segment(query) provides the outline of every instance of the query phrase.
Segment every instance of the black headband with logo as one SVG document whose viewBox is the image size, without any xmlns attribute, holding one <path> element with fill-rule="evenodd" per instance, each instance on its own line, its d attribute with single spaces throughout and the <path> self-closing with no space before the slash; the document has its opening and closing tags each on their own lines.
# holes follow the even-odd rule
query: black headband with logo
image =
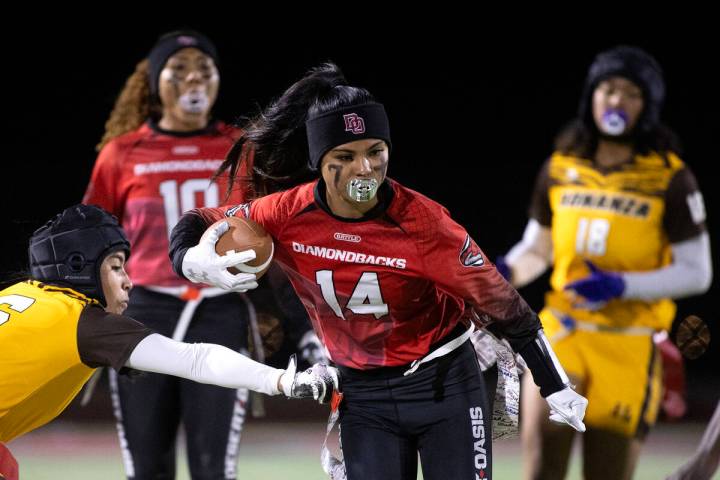
<svg viewBox="0 0 720 480">
<path fill-rule="evenodd" d="M 314 170 L 318 169 L 323 155 L 333 147 L 354 141 L 371 138 L 383 140 L 391 147 L 389 122 L 383 105 L 378 103 L 368 103 L 348 107 L 323 114 L 306 121 L 306 126 L 309 149 L 309 167 Z"/>
<path fill-rule="evenodd" d="M 184 48 L 196 48 L 212 58 L 217 66 L 218 62 L 218 56 L 216 48 L 212 42 L 205 36 L 199 32 L 188 30 L 184 30 L 167 34 L 161 37 L 152 48 L 148 56 L 149 64 L 149 79 L 150 89 L 152 94 L 157 94 L 159 90 L 158 83 L 160 74 L 170 56 Z"/>
</svg>

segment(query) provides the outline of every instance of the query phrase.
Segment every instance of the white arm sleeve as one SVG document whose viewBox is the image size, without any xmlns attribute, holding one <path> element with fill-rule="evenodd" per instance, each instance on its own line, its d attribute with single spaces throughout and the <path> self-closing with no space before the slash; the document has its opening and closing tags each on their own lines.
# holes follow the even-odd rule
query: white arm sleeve
<svg viewBox="0 0 720 480">
<path fill-rule="evenodd" d="M 552 245 L 551 228 L 541 225 L 536 219 L 530 219 L 523 234 L 523 239 L 509 251 L 505 259 L 512 272 L 511 279 L 512 285 L 518 288 L 530 283 L 544 273 L 551 264 L 552 260 Z"/>
<path fill-rule="evenodd" d="M 649 301 L 664 298 L 680 298 L 692 295 L 703 293 L 709 289 L 712 279 L 712 266 L 709 237 L 708 233 L 704 232 L 696 237 L 671 245 L 673 260 L 669 266 L 646 272 L 631 272 L 621 273 L 626 285 L 623 298 L 645 300 Z"/>
<path fill-rule="evenodd" d="M 270 395 L 280 394 L 277 386 L 279 378 L 285 371 L 266 366 L 223 346 L 212 344 L 178 342 L 159 334 L 151 334 L 142 340 L 132 352 L 125 366 L 139 370 L 172 375 L 203 383 L 213 384 L 231 388 L 245 388 Z"/>
</svg>

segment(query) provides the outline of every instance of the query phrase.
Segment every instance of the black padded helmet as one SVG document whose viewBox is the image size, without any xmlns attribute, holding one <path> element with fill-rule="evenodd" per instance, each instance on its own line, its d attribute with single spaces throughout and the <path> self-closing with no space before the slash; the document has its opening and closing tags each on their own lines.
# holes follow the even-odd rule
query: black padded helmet
<svg viewBox="0 0 720 480">
<path fill-rule="evenodd" d="M 105 302 L 100 276 L 100 267 L 106 255 L 122 249 L 129 257 L 130 243 L 115 217 L 97 206 L 78 204 L 66 209 L 35 231 L 30 239 L 28 252 L 31 277 L 45 283 L 67 286 L 91 298 L 99 300 L 104 306 Z"/>
<path fill-rule="evenodd" d="M 618 76 L 626 78 L 637 84 L 643 92 L 644 108 L 636 128 L 645 133 L 652 131 L 658 126 L 660 119 L 660 114 L 665 98 L 665 84 L 661 67 L 651 55 L 638 47 L 621 45 L 599 53 L 595 58 L 588 72 L 580 102 L 578 112 L 579 117 L 591 131 L 596 129 L 592 114 L 592 96 L 595 89 L 600 82 L 612 76 Z"/>
</svg>

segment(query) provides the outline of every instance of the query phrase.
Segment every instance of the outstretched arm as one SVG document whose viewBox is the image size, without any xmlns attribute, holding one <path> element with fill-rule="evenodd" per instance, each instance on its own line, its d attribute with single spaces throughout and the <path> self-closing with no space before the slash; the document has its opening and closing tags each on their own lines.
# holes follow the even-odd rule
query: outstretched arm
<svg viewBox="0 0 720 480">
<path fill-rule="evenodd" d="M 224 346 L 212 344 L 178 342 L 159 334 L 152 334 L 143 339 L 135 348 L 125 365 L 134 369 L 177 376 L 199 382 L 233 388 L 245 388 L 270 395 L 279 395 L 278 381 L 285 370 L 272 368 L 257 362 Z"/>
<path fill-rule="evenodd" d="M 339 385 L 337 373 L 333 367 L 317 366 L 302 372 L 296 373 L 295 362 L 292 358 L 288 370 L 276 369 L 262 364 L 221 345 L 197 343 L 193 344 L 178 342 L 158 334 L 151 334 L 137 344 L 124 366 L 140 370 L 172 375 L 203 383 L 212 384 L 232 388 L 245 388 L 270 395 L 284 394 L 289 397 L 296 398 L 311 397 L 321 402 L 328 401 L 333 389 L 337 389 Z"/>
</svg>

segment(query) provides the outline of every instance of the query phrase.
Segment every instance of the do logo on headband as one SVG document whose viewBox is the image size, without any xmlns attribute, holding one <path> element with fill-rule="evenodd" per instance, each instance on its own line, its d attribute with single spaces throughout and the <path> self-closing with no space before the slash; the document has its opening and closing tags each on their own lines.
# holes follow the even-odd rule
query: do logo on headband
<svg viewBox="0 0 720 480">
<path fill-rule="evenodd" d="M 345 131 L 351 132 L 354 134 L 361 134 L 365 132 L 365 124 L 363 118 L 354 113 L 342 115 L 344 119 L 345 125 Z"/>
<path fill-rule="evenodd" d="M 177 43 L 181 45 L 185 45 L 188 46 L 193 45 L 197 45 L 198 41 L 194 37 L 187 35 L 182 35 L 178 37 L 177 38 Z"/>
</svg>

